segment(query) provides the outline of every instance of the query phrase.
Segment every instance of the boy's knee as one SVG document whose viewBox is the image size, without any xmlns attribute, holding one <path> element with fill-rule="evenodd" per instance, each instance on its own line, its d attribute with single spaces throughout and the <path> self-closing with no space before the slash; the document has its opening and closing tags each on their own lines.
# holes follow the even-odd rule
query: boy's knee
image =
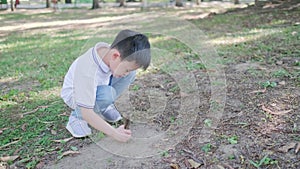
<svg viewBox="0 0 300 169">
<path fill-rule="evenodd" d="M 104 86 L 99 86 L 97 87 L 96 100 L 96 104 L 98 104 L 102 107 L 106 107 L 113 103 L 115 101 L 116 97 L 116 91 L 112 86 L 102 85 Z"/>
</svg>

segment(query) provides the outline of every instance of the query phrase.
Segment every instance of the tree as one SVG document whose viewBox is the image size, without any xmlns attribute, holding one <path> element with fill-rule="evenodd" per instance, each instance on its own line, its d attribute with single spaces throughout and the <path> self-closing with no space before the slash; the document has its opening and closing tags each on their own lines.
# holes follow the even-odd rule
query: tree
<svg viewBox="0 0 300 169">
<path fill-rule="evenodd" d="M 122 7 L 125 6 L 126 2 L 125 0 L 120 0 L 120 5 L 118 6 Z"/>
<path fill-rule="evenodd" d="M 239 4 L 239 0 L 234 0 L 234 4 Z"/>
<path fill-rule="evenodd" d="M 200 5 L 200 2 L 203 2 L 205 0 L 196 0 L 196 5 Z"/>
<path fill-rule="evenodd" d="M 14 11 L 14 2 L 15 1 L 11 0 L 11 11 Z"/>
<path fill-rule="evenodd" d="M 100 8 L 99 1 L 100 0 L 93 0 L 93 2 L 92 9 L 96 9 Z"/>
<path fill-rule="evenodd" d="M 182 0 L 176 0 L 175 2 L 175 6 L 179 7 L 183 7 L 183 3 Z"/>
<path fill-rule="evenodd" d="M 46 0 L 46 8 L 50 8 L 50 0 Z"/>
</svg>

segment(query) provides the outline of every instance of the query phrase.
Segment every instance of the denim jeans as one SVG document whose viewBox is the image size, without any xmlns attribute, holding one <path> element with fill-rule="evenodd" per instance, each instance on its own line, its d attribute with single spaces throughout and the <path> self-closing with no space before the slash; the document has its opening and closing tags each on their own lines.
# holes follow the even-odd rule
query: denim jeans
<svg viewBox="0 0 300 169">
<path fill-rule="evenodd" d="M 121 94 L 125 89 L 129 87 L 130 84 L 134 81 L 136 73 L 136 71 L 132 71 L 132 72 L 127 75 L 127 76 L 119 78 L 112 78 L 111 85 L 103 85 L 97 86 L 96 97 L 95 103 L 94 110 L 95 113 L 99 114 L 106 110 L 107 107 L 115 102 L 115 101 Z M 73 116 L 79 119 L 82 119 L 82 115 L 79 107 L 77 105 L 76 109 L 71 112 L 71 116 Z"/>
</svg>

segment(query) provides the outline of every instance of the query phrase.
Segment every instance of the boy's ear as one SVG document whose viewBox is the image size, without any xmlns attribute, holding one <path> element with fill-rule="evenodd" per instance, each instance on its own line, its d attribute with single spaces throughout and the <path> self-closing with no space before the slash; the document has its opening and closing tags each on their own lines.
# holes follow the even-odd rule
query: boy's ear
<svg viewBox="0 0 300 169">
<path fill-rule="evenodd" d="M 114 49 L 113 50 L 112 55 L 112 59 L 116 59 L 120 57 L 121 57 L 120 54 L 120 52 L 118 50 Z"/>
</svg>

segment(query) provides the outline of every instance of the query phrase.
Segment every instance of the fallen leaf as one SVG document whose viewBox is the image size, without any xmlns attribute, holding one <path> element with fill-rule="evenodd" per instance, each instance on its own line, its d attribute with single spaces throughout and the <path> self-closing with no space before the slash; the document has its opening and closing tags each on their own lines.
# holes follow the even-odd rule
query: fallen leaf
<svg viewBox="0 0 300 169">
<path fill-rule="evenodd" d="M 80 152 L 78 151 L 74 151 L 68 150 L 70 151 L 67 151 L 63 153 L 62 153 L 61 157 L 63 157 L 69 155 L 76 154 L 80 154 Z"/>
<path fill-rule="evenodd" d="M 263 105 L 262 106 L 262 110 L 263 110 L 268 113 L 270 114 L 277 115 L 281 115 L 286 114 L 292 111 L 292 109 L 288 110 L 280 111 L 273 111 L 267 108 Z"/>
<path fill-rule="evenodd" d="M 297 154 L 299 152 L 300 148 L 300 143 L 299 141 L 295 149 L 295 154 Z"/>
<path fill-rule="evenodd" d="M 266 88 L 264 88 L 264 89 L 252 91 L 253 92 L 249 92 L 249 94 L 262 93 L 266 92 Z"/>
<path fill-rule="evenodd" d="M 170 163 L 170 167 L 173 169 L 179 169 L 179 168 L 178 164 L 173 164 L 175 163 L 171 164 Z"/>
<path fill-rule="evenodd" d="M 57 132 L 55 130 L 51 130 L 51 134 L 53 135 L 57 135 Z"/>
<path fill-rule="evenodd" d="M 0 161 L 6 162 L 9 161 L 13 161 L 19 157 L 20 156 L 8 156 L 4 157 L 0 157 Z"/>
<path fill-rule="evenodd" d="M 188 159 L 188 161 L 192 168 L 197 168 L 201 166 L 201 164 L 197 162 L 196 162 L 192 159 Z"/>
<path fill-rule="evenodd" d="M 21 129 L 24 131 L 26 131 L 26 128 L 28 124 L 26 123 L 22 125 Z"/>
<path fill-rule="evenodd" d="M 287 153 L 288 151 L 296 146 L 296 143 L 292 142 L 290 143 L 289 143 L 279 148 L 278 150 L 282 152 Z"/>
<path fill-rule="evenodd" d="M 66 112 L 62 112 L 64 113 L 57 115 L 60 116 L 68 116 L 70 115 Z"/>
<path fill-rule="evenodd" d="M 277 84 L 282 85 L 284 85 L 282 86 L 286 85 L 286 82 L 285 81 L 282 81 Z"/>
<path fill-rule="evenodd" d="M 52 140 L 55 142 L 61 143 L 65 143 L 71 140 L 72 139 L 74 138 L 72 137 L 68 138 L 67 138 L 59 140 Z"/>
<path fill-rule="evenodd" d="M 277 66 L 278 65 L 282 65 L 283 63 L 283 61 L 279 60 L 280 61 L 276 61 Z"/>
</svg>

